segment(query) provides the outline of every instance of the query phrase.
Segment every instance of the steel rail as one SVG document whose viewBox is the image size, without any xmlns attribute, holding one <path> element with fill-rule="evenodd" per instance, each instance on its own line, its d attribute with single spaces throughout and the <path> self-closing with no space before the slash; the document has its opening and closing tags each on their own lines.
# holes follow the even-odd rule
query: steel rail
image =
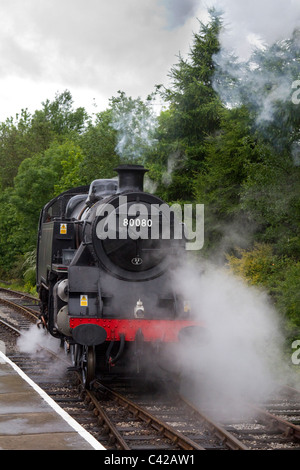
<svg viewBox="0 0 300 470">
<path fill-rule="evenodd" d="M 182 434 L 167 424 L 163 422 L 130 400 L 124 397 L 118 393 L 112 390 L 101 384 L 101 388 L 102 388 L 113 398 L 120 404 L 132 413 L 135 417 L 140 419 L 144 421 L 147 425 L 152 427 L 181 448 L 185 450 L 206 450 L 206 449 Z"/>
<path fill-rule="evenodd" d="M 84 393 L 85 393 L 88 399 L 93 405 L 95 409 L 94 410 L 94 414 L 101 417 L 102 422 L 106 424 L 109 430 L 109 432 L 116 440 L 119 444 L 122 450 L 130 450 L 130 448 L 125 441 L 119 432 L 116 427 L 112 422 L 105 411 L 92 391 L 85 389 L 84 388 Z M 80 374 L 78 374 L 80 379 L 81 380 Z"/>
<path fill-rule="evenodd" d="M 0 303 L 7 306 L 20 311 L 21 313 L 25 314 L 35 320 L 35 321 L 38 320 L 38 313 L 28 307 L 22 306 L 10 300 L 6 299 L 4 299 L 0 297 Z"/>
<path fill-rule="evenodd" d="M 0 318 L 0 323 L 6 328 L 11 330 L 15 334 L 19 336 L 23 335 L 22 334 L 22 332 L 4 320 Z"/>
<path fill-rule="evenodd" d="M 14 294 L 15 296 L 27 299 L 30 301 L 35 302 L 38 304 L 39 302 L 39 298 L 33 296 L 27 293 L 19 291 L 15 291 L 9 288 L 0 287 L 0 293 L 3 292 L 7 294 Z"/>
<path fill-rule="evenodd" d="M 260 417 L 262 420 L 272 423 L 273 427 L 278 429 L 284 432 L 287 436 L 291 436 L 296 439 L 300 441 L 300 426 L 296 425 L 285 420 L 281 418 L 275 414 L 269 412 L 254 405 L 249 405 Z"/>
<path fill-rule="evenodd" d="M 190 402 L 184 397 L 180 396 L 181 400 L 185 402 L 193 411 L 193 412 L 197 414 L 204 423 L 204 424 L 214 435 L 220 439 L 223 443 L 227 447 L 232 450 L 250 450 L 250 449 L 218 423 L 214 421 L 207 416 L 198 409 Z"/>
</svg>

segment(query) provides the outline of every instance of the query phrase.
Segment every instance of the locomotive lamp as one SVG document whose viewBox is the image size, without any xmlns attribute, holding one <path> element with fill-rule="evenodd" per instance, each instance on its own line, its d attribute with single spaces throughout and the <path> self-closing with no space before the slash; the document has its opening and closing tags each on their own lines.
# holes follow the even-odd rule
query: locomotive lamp
<svg viewBox="0 0 300 470">
<path fill-rule="evenodd" d="M 139 299 L 134 309 L 134 314 L 135 318 L 144 318 L 144 313 L 145 315 L 144 308 L 142 301 Z"/>
</svg>

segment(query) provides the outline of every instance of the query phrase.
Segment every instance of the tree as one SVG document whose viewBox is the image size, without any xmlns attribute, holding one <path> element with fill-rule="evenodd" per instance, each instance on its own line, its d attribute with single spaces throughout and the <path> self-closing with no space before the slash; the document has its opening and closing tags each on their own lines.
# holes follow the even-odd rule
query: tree
<svg viewBox="0 0 300 470">
<path fill-rule="evenodd" d="M 24 244 L 24 234 L 26 237 L 26 228 L 20 219 L 19 214 L 15 206 L 12 202 L 13 190 L 12 188 L 8 188 L 2 192 L 0 196 L 0 249 L 0 275 L 3 276 L 7 275 L 12 269 L 17 259 L 22 253 L 22 248 Z"/>
<path fill-rule="evenodd" d="M 299 72 L 299 34 L 294 33 L 291 39 L 278 42 L 262 50 L 256 50 L 247 63 L 237 63 L 233 61 L 229 64 L 224 62 L 216 68 L 215 82 L 223 100 L 229 107 L 222 112 L 220 132 L 212 138 L 206 140 L 206 155 L 201 169 L 195 181 L 195 194 L 198 202 L 206 204 L 207 242 L 212 245 L 228 236 L 230 227 L 237 230 L 242 230 L 246 227 L 250 235 L 254 235 L 254 239 L 270 243 L 276 248 L 277 252 L 298 258 L 300 253 L 299 232 L 299 190 L 299 166 L 296 161 L 300 153 L 299 135 L 300 115 L 300 108 L 292 102 L 292 84 Z"/>
<path fill-rule="evenodd" d="M 249 222 L 247 214 L 241 210 L 240 199 L 243 184 L 247 177 L 250 163 L 258 161 L 265 150 L 259 143 L 251 131 L 252 125 L 252 120 L 246 107 L 229 110 L 224 109 L 222 114 L 221 129 L 219 135 L 206 139 L 206 153 L 201 170 L 194 181 L 194 194 L 197 202 L 205 205 L 205 249 L 230 249 L 237 241 L 237 233 L 240 232 L 239 243 L 245 243 L 249 241 L 247 235 L 252 234 L 253 230 Z"/>
<path fill-rule="evenodd" d="M 60 163 L 58 176 L 60 181 L 54 185 L 54 194 L 57 195 L 73 187 L 89 184 L 86 174 L 83 171 L 83 163 L 85 156 L 80 146 L 76 140 L 67 139 L 61 144 L 54 144 L 48 149 L 47 154 L 50 154 L 50 149 L 54 159 L 59 158 Z"/>
<path fill-rule="evenodd" d="M 273 150 L 264 155 L 261 161 L 251 163 L 248 167 L 248 172 L 247 177 L 244 181 L 240 192 L 241 200 L 241 207 L 247 214 L 250 221 L 254 222 L 257 226 L 256 235 L 256 239 L 272 244 L 278 254 L 290 256 L 300 261 L 300 167 L 295 166 L 292 156 L 285 152 L 279 153 Z"/>
<path fill-rule="evenodd" d="M 41 110 L 36 110 L 34 114 L 30 115 L 27 110 L 23 110 L 15 119 L 11 118 L 7 119 L 5 123 L 0 124 L 0 186 L 2 190 L 9 186 L 13 186 L 13 181 L 18 172 L 18 168 L 22 161 L 46 150 L 54 140 L 64 141 L 67 136 L 77 136 L 83 133 L 89 120 L 88 116 L 83 107 L 73 110 L 73 102 L 71 94 L 68 90 L 64 92 L 56 95 L 54 101 L 46 100 Z"/>
<path fill-rule="evenodd" d="M 54 143 L 49 149 L 42 153 L 36 155 L 23 161 L 18 169 L 18 173 L 14 181 L 14 188 L 12 193 L 11 200 L 17 210 L 19 219 L 21 220 L 24 228 L 24 240 L 29 241 L 30 247 L 35 243 L 36 233 L 40 211 L 44 204 L 50 200 L 54 195 L 54 186 L 59 183 L 62 171 L 61 164 L 61 156 L 57 150 L 58 146 Z"/>
<path fill-rule="evenodd" d="M 257 238 L 265 242 L 271 243 L 278 253 L 300 259 L 300 169 L 299 165 L 300 147 L 300 106 L 293 102 L 292 95 L 293 90 L 292 85 L 299 75 L 300 31 L 295 31 L 291 38 L 277 42 L 262 51 L 256 51 L 251 60 L 255 66 L 249 77 L 249 85 L 252 89 L 251 98 L 244 91 L 244 96 L 248 103 L 248 107 L 255 117 L 255 132 L 265 149 L 258 161 L 252 161 L 247 170 L 247 178 L 244 182 L 241 193 L 241 208 L 248 213 L 250 219 L 258 224 Z"/>
<path fill-rule="evenodd" d="M 3 190 L 13 184 L 13 179 L 17 172 L 18 167 L 24 159 L 30 156 L 31 150 L 31 143 L 29 135 L 29 131 L 31 122 L 31 117 L 27 110 L 22 110 L 21 114 L 16 116 L 16 119 L 11 118 L 0 124 L 0 188 Z"/>
<path fill-rule="evenodd" d="M 299 289 L 300 261 L 296 262 L 291 258 L 287 256 L 279 256 L 275 254 L 272 245 L 255 243 L 251 250 L 237 249 L 237 256 L 229 255 L 227 257 L 229 268 L 233 273 L 244 279 L 247 283 L 258 286 L 263 286 L 272 298 L 276 306 L 283 316 L 288 321 L 287 328 L 300 327 L 300 293 Z"/>
<path fill-rule="evenodd" d="M 112 109 L 108 109 L 97 115 L 95 124 L 90 123 L 84 134 L 80 138 L 79 143 L 84 154 L 84 158 L 81 165 L 82 174 L 85 175 L 85 179 L 88 183 L 97 178 L 111 178 L 114 174 L 113 170 L 119 163 L 119 156 L 116 154 L 115 149 L 117 143 L 116 136 L 116 132 L 111 125 L 112 121 Z"/>
<path fill-rule="evenodd" d="M 163 97 L 169 105 L 168 114 L 164 120 L 164 135 L 159 144 L 164 148 L 164 152 L 174 160 L 172 176 L 172 180 L 167 189 L 167 198 L 171 200 L 178 199 L 189 200 L 193 199 L 193 190 L 191 181 L 200 170 L 204 159 L 206 150 L 205 141 L 207 137 L 216 133 L 220 126 L 220 116 L 222 105 L 213 87 L 213 81 L 215 66 L 213 58 L 220 48 L 218 37 L 221 26 L 221 17 L 212 10 L 210 22 L 206 25 L 200 22 L 200 32 L 194 35 L 194 42 L 187 60 L 179 55 L 179 62 L 171 70 L 170 75 L 172 82 L 171 87 L 161 92 Z"/>
<path fill-rule="evenodd" d="M 66 90 L 62 93 L 57 93 L 54 100 L 51 103 L 48 99 L 42 103 L 43 107 L 41 111 L 36 113 L 36 118 L 44 120 L 51 124 L 51 129 L 55 135 L 65 135 L 73 132 L 80 134 L 84 131 L 89 119 L 89 117 L 84 108 L 80 107 L 75 110 L 73 108 L 73 100 L 70 91 Z"/>
</svg>

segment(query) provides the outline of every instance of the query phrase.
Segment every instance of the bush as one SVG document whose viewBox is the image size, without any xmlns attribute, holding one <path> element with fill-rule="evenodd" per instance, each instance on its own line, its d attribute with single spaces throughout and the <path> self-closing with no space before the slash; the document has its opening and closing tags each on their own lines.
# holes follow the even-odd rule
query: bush
<svg viewBox="0 0 300 470">
<path fill-rule="evenodd" d="M 264 287 L 268 292 L 272 298 L 276 307 L 283 315 L 287 322 L 287 327 L 300 329 L 300 292 L 299 288 L 300 270 L 300 261 L 297 262 L 287 256 L 283 257 L 274 254 L 272 246 L 265 244 L 255 244 L 252 250 L 237 249 L 237 255 L 227 255 L 228 266 L 233 273 L 240 276 L 250 284 Z"/>
</svg>

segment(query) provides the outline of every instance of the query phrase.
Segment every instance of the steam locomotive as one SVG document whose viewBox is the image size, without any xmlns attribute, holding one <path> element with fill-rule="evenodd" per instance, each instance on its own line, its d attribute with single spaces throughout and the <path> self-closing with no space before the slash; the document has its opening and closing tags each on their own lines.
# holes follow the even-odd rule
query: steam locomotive
<svg viewBox="0 0 300 470">
<path fill-rule="evenodd" d="M 148 171 L 142 165 L 122 165 L 115 169 L 119 179 L 97 179 L 88 186 L 78 187 L 64 192 L 47 203 L 41 211 L 38 234 L 37 257 L 37 290 L 39 294 L 41 310 L 40 315 L 41 321 L 53 337 L 58 338 L 70 354 L 74 367 L 81 369 L 84 384 L 88 388 L 98 374 L 110 374 L 124 370 L 138 373 L 145 368 L 156 370 L 156 363 L 163 366 L 166 349 L 185 338 L 198 323 L 193 320 L 188 302 L 179 295 L 172 280 L 172 272 L 184 250 L 183 224 L 161 199 L 143 191 L 144 174 Z"/>
</svg>

